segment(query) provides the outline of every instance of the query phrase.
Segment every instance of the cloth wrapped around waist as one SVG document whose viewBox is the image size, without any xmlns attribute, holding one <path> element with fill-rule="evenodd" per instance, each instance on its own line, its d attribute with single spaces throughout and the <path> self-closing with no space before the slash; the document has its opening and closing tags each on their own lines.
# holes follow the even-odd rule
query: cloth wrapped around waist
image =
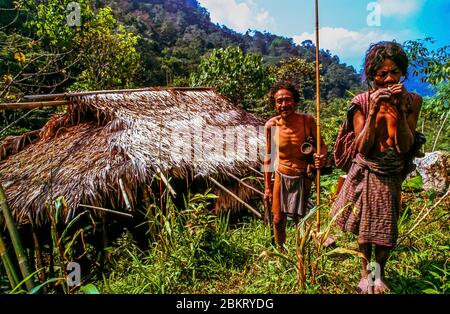
<svg viewBox="0 0 450 314">
<path fill-rule="evenodd" d="M 303 165 L 302 163 L 302 168 L 294 168 L 290 166 L 279 163 L 276 167 L 279 172 L 288 176 L 299 176 L 304 174 L 307 170 L 307 164 L 305 161 Z"/>
<path fill-rule="evenodd" d="M 361 167 L 366 168 L 375 173 L 379 175 L 396 175 L 402 172 L 405 164 L 404 158 L 401 158 L 398 156 L 393 148 L 391 148 L 380 154 L 376 159 L 372 159 L 363 157 L 359 152 L 352 162 L 355 163 L 361 166 Z"/>
<path fill-rule="evenodd" d="M 306 190 L 305 173 L 296 176 L 292 176 L 281 173 L 277 168 L 276 173 L 280 179 L 280 208 L 281 212 L 291 215 L 297 214 L 301 217 L 305 216 L 306 210 L 306 198 L 307 200 Z"/>
</svg>

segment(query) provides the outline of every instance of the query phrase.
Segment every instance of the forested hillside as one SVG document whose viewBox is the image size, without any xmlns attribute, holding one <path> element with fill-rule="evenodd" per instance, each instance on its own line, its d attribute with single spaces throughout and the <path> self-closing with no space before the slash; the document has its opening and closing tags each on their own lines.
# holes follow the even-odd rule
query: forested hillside
<svg viewBox="0 0 450 314">
<path fill-rule="evenodd" d="M 215 48 L 224 48 L 235 45 L 241 47 L 244 52 L 254 53 L 262 55 L 265 64 L 279 64 L 281 60 L 291 57 L 300 57 L 310 62 L 314 61 L 315 47 L 311 41 L 305 41 L 301 46 L 294 44 L 292 39 L 269 33 L 263 33 L 257 30 L 250 30 L 244 36 L 224 26 L 213 24 L 206 9 L 200 6 L 196 0 L 106 0 L 100 2 L 104 5 L 108 5 L 112 7 L 116 17 L 133 32 L 141 36 L 138 47 L 142 57 L 143 67 L 140 79 L 142 85 L 161 85 L 172 84 L 179 85 L 184 83 L 187 76 L 196 69 L 202 55 Z M 333 56 L 327 51 L 321 51 L 321 59 L 323 80 L 322 89 L 322 96 L 328 99 L 344 96 L 346 90 L 360 83 L 360 78 L 353 68 L 341 63 L 338 56 Z M 312 99 L 314 95 L 311 87 L 306 93 L 306 97 Z"/>
<path fill-rule="evenodd" d="M 71 27 L 65 23 L 67 15 L 72 12 L 66 8 L 69 1 L 38 1 L 22 0 L 17 2 L 15 7 L 12 0 L 0 0 L 0 6 L 8 11 L 2 11 L 0 25 L 3 47 L 1 75 L 5 81 L 12 80 L 19 71 L 17 68 L 28 64 L 29 60 L 35 56 L 40 60 L 29 66 L 44 66 L 47 71 L 41 71 L 38 84 L 30 81 L 30 73 L 28 73 L 26 86 L 23 81 L 17 85 L 19 94 L 65 91 L 75 83 L 84 81 L 70 89 L 92 89 L 96 87 L 118 88 L 127 86 L 186 85 L 189 74 L 196 70 L 202 56 L 213 49 L 239 45 L 244 52 L 261 54 L 265 64 L 278 64 L 281 60 L 294 56 L 313 62 L 314 56 L 314 45 L 308 41 L 299 46 L 294 44 L 292 39 L 253 30 L 243 35 L 225 27 L 213 24 L 206 9 L 202 7 L 194 0 L 98 0 L 90 4 L 88 0 L 78 1 L 81 5 L 81 26 Z M 360 78 L 353 68 L 340 63 L 338 56 L 322 51 L 321 56 L 323 81 L 322 92 L 325 98 L 344 96 L 345 90 L 360 83 Z M 109 60 L 109 67 L 103 71 L 112 71 L 116 65 L 119 73 L 99 74 L 89 67 L 97 67 L 114 53 L 123 56 L 123 60 Z M 119 37 L 120 43 L 106 36 L 108 32 Z M 313 91 L 309 89 L 306 93 L 307 98 L 313 98 Z M 93 76 L 96 84 L 86 84 Z M 9 89 L 11 100 L 14 96 L 14 90 Z M 81 53 L 92 52 L 89 56 L 82 56 Z M 112 16 L 109 11 L 108 7 L 112 7 Z M 133 50 L 134 46 L 137 50 L 137 55 Z M 37 8 L 35 3 L 41 3 Z"/>
<path fill-rule="evenodd" d="M 214 86 L 244 109 L 258 107 L 256 112 L 267 112 L 264 106 L 264 97 L 272 81 L 277 78 L 276 73 L 287 73 L 288 65 L 281 69 L 283 63 L 291 59 L 291 68 L 300 65 L 302 69 L 296 69 L 296 79 L 303 91 L 303 100 L 314 99 L 313 68 L 315 46 L 309 40 L 299 45 L 294 44 L 292 39 L 254 30 L 242 34 L 211 22 L 208 11 L 195 0 L 81 0 L 76 2 L 79 7 L 72 7 L 69 0 L 18 0 L 0 0 L 2 11 L 0 18 L 0 102 L 17 102 L 25 95 L 56 93 L 65 91 L 128 88 L 150 86 L 189 86 L 195 83 Z M 215 49 L 239 47 L 243 54 L 257 62 L 249 64 L 250 71 L 260 71 L 260 80 L 255 80 L 252 73 L 243 81 L 230 87 L 235 90 L 227 93 L 226 88 L 212 82 L 192 79 L 199 67 L 202 58 L 207 58 Z M 341 63 L 338 56 L 334 56 L 326 51 L 321 51 L 322 99 L 326 101 L 343 97 L 346 91 L 361 85 L 360 77 L 353 68 Z M 38 109 L 21 119 L 26 112 L 21 110 L 2 111 L 3 118 L 1 123 L 2 137 L 41 127 L 55 109 Z M 234 77 L 244 77 L 239 65 Z M 245 94 L 233 98 L 236 89 Z M 221 72 L 229 72 L 229 68 L 223 68 Z"/>
<path fill-rule="evenodd" d="M 211 22 L 208 11 L 195 0 L 77 0 L 78 8 L 71 7 L 72 0 L 0 0 L 0 102 L 17 102 L 25 95 L 55 93 L 67 91 L 129 88 L 149 86 L 193 86 L 204 85 L 213 86 L 241 107 L 266 117 L 274 113 L 265 96 L 271 83 L 280 78 L 294 78 L 302 91 L 302 103 L 310 109 L 315 94 L 314 75 L 314 63 L 315 45 L 309 40 L 297 46 L 292 39 L 256 30 L 249 30 L 244 35 Z M 341 122 L 349 97 L 363 88 L 361 78 L 351 66 L 341 63 L 338 56 L 322 50 L 320 54 L 321 78 L 321 98 L 324 103 L 323 111 L 331 113 L 329 129 L 334 131 L 324 136 L 332 142 L 337 128 Z M 446 47 L 435 51 L 427 51 L 422 42 L 404 43 L 414 65 L 418 66 L 415 71 L 438 91 L 436 98 L 440 103 L 432 108 L 444 108 L 446 91 L 430 73 L 440 73 L 439 78 L 445 77 L 444 65 L 448 52 Z M 12 134 L 20 134 L 27 130 L 40 128 L 55 109 L 36 109 L 31 112 L 20 110 L 1 111 L 0 138 Z"/>
</svg>

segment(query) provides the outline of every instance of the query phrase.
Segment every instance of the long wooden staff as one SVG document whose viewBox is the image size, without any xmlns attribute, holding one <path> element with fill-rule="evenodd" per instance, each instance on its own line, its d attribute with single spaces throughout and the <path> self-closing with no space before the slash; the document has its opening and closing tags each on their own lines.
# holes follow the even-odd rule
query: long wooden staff
<svg viewBox="0 0 450 314">
<path fill-rule="evenodd" d="M 316 111 L 317 133 L 317 144 L 316 153 L 320 156 L 321 152 L 320 151 L 321 144 L 320 127 L 320 89 L 319 54 L 319 30 L 318 7 L 318 0 L 315 0 L 315 22 L 316 52 L 315 50 L 316 58 Z M 321 232 L 320 231 L 320 212 L 319 208 L 320 202 L 320 168 L 318 168 L 316 175 L 316 200 L 317 212 L 316 217 L 317 233 Z"/>
</svg>

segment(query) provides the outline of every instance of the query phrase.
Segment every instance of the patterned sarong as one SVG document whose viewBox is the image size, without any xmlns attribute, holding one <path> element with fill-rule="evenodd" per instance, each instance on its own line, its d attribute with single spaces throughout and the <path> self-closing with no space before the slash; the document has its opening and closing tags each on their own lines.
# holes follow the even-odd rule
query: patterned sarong
<svg viewBox="0 0 450 314">
<path fill-rule="evenodd" d="M 368 243 L 372 243 L 383 246 L 392 247 L 396 244 L 398 233 L 397 222 L 400 210 L 402 175 L 399 173 L 403 170 L 404 162 L 392 148 L 375 160 L 364 159 L 362 155 L 358 154 L 354 160 L 346 179 L 336 201 L 333 206 L 332 211 L 333 217 L 338 213 L 337 224 L 345 231 L 350 231 L 358 236 L 358 243 L 363 244 Z"/>
<path fill-rule="evenodd" d="M 276 169 L 277 176 L 278 174 L 280 178 L 280 212 L 290 215 L 296 214 L 302 217 L 305 215 L 307 206 L 306 201 L 306 184 L 304 175 L 294 176 L 290 176 L 283 174 Z"/>
</svg>

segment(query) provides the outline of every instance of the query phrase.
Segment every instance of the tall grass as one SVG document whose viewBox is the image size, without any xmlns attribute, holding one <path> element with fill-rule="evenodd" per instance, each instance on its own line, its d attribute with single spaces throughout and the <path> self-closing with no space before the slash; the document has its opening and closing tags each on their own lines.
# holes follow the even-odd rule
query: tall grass
<svg viewBox="0 0 450 314">
<path fill-rule="evenodd" d="M 90 281 L 103 293 L 296 293 L 355 293 L 360 274 L 360 263 L 355 236 L 341 231 L 335 227 L 329 216 L 329 211 L 334 198 L 331 187 L 335 186 L 337 174 L 324 177 L 324 187 L 320 208 L 323 219 L 320 234 L 315 234 L 314 219 L 306 219 L 296 227 L 292 220 L 288 220 L 286 252 L 281 253 L 273 246 L 269 228 L 262 221 L 249 217 L 243 217 L 236 223 L 230 224 L 230 214 L 212 215 L 207 206 L 216 197 L 208 191 L 203 194 L 187 195 L 183 208 L 177 208 L 168 200 L 164 212 L 154 203 L 154 215 L 149 216 L 146 224 L 151 232 L 156 232 L 147 246 L 138 245 L 129 231 L 125 230 L 110 248 L 111 264 L 100 279 Z M 386 275 L 393 293 L 449 293 L 449 285 L 450 201 L 447 197 L 429 212 L 429 210 L 440 198 L 433 192 L 412 192 L 408 189 L 403 195 L 403 208 L 399 222 L 399 244 L 392 252 L 387 264 Z M 328 234 L 336 238 L 337 248 L 324 248 L 323 241 Z M 429 213 L 412 232 L 408 232 L 428 211 Z M 70 244 L 71 237 L 67 237 L 65 245 Z"/>
<path fill-rule="evenodd" d="M 307 219 L 296 227 L 292 221 L 288 219 L 286 252 L 282 254 L 272 245 L 269 228 L 257 219 L 245 218 L 231 226 L 228 215 L 214 216 L 207 209 L 207 205 L 215 197 L 208 192 L 204 194 L 188 195 L 183 210 L 172 208 L 168 216 L 163 222 L 158 241 L 153 242 L 146 250 L 139 249 L 129 233 L 124 233 L 115 246 L 113 266 L 102 282 L 96 282 L 103 293 L 355 293 L 360 271 L 360 255 L 357 251 L 356 237 L 350 234 L 343 233 L 335 227 L 329 216 L 329 209 L 333 199 L 332 193 L 324 193 L 322 211 L 324 219 L 321 234 L 315 234 L 314 219 Z M 424 205 L 434 201 L 432 193 L 405 193 L 403 215 L 400 221 L 400 236 L 405 238 L 393 251 L 387 265 L 386 274 L 392 288 L 392 293 L 448 293 L 448 255 L 450 239 L 448 200 L 444 201 L 431 212 L 416 230 L 409 234 L 406 233 L 418 219 Z M 323 241 L 329 234 L 337 239 L 337 248 L 323 248 Z M 327 179 L 333 181 L 335 176 Z"/>
</svg>

